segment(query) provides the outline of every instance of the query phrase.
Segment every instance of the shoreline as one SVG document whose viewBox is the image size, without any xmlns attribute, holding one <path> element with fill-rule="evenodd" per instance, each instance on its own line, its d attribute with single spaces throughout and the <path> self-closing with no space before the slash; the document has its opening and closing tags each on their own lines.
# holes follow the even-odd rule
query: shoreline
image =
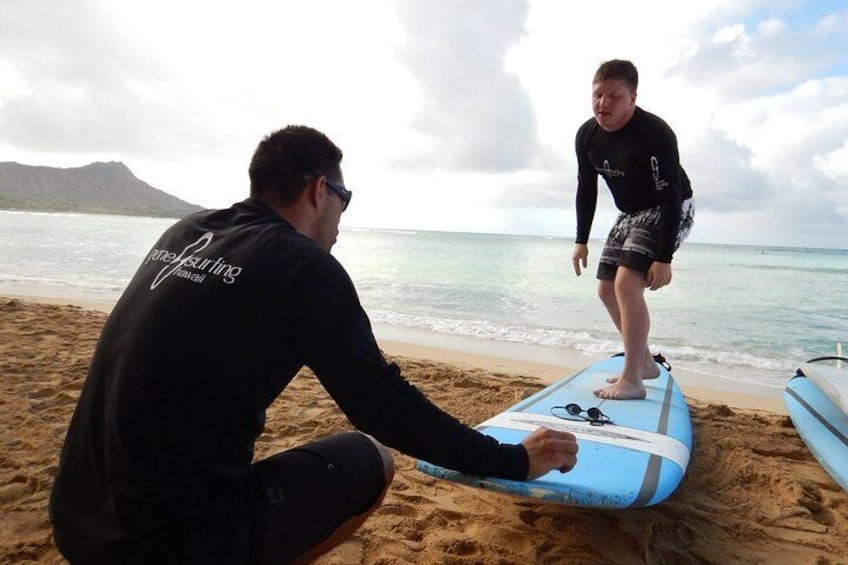
<svg viewBox="0 0 848 565">
<path fill-rule="evenodd" d="M 373 330 L 379 346 L 387 355 L 441 362 L 469 369 L 480 369 L 503 374 L 531 376 L 546 385 L 574 373 L 606 356 L 585 354 L 580 351 L 511 342 L 499 342 L 489 339 L 443 334 L 417 329 L 374 323 Z M 783 388 L 742 382 L 689 371 L 678 367 L 672 371 L 685 396 L 709 403 L 781 414 L 787 413 L 782 397 Z M 100 298 L 38 295 L 34 294 L 0 292 L 0 297 L 51 305 L 70 305 L 109 314 L 117 301 Z"/>
</svg>

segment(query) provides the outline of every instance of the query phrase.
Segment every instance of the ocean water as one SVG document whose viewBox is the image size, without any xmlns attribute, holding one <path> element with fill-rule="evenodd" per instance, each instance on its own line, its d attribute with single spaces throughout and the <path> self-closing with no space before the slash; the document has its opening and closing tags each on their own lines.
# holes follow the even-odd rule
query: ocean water
<svg viewBox="0 0 848 565">
<path fill-rule="evenodd" d="M 581 278 L 574 275 L 571 264 L 572 240 L 548 237 L 385 230 L 343 229 L 333 252 L 346 267 L 358 289 L 364 307 L 375 324 L 416 330 L 433 336 L 484 339 L 495 345 L 505 342 L 579 351 L 593 357 L 622 351 L 620 339 L 597 296 L 594 270 L 603 242 L 590 242 L 590 265 Z M 675 256 L 673 285 L 647 295 L 652 318 L 650 348 L 667 356 L 675 367 L 737 381 L 781 387 L 799 364 L 811 357 L 835 354 L 837 342 L 848 348 L 848 250 L 831 250 L 698 244 L 687 242 Z M 175 220 L 167 219 L 77 214 L 54 214 L 0 211 L 0 292 L 116 300 L 158 235 Z"/>
</svg>

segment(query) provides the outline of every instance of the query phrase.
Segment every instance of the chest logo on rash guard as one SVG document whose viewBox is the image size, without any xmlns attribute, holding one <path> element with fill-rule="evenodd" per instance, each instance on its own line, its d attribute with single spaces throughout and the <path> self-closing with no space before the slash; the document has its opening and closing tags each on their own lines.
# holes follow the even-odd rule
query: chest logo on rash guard
<svg viewBox="0 0 848 565">
<path fill-rule="evenodd" d="M 170 276 L 175 276 L 197 284 L 203 283 L 209 275 L 220 277 L 225 284 L 233 284 L 242 271 L 242 267 L 231 265 L 222 257 L 214 259 L 197 254 L 208 246 L 213 238 L 213 232 L 206 232 L 195 241 L 184 247 L 179 253 L 166 249 L 152 249 L 145 260 L 145 264 L 152 261 L 166 264 L 154 278 L 150 286 L 151 291 L 157 287 Z"/>
<path fill-rule="evenodd" d="M 627 177 L 624 171 L 612 168 L 608 160 L 604 160 L 602 168 L 596 168 L 597 172 L 608 178 Z"/>
</svg>

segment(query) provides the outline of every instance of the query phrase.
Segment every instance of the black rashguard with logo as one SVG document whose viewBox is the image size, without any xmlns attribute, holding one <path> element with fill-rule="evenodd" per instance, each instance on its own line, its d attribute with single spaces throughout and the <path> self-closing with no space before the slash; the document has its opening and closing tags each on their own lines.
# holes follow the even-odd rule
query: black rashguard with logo
<svg viewBox="0 0 848 565">
<path fill-rule="evenodd" d="M 659 206 L 661 210 L 658 240 L 659 245 L 657 260 L 670 263 L 681 219 L 681 202 L 692 197 L 691 183 L 680 164 L 676 136 L 669 126 L 659 117 L 636 106 L 634 114 L 625 126 L 615 132 L 607 132 L 600 128 L 594 118 L 589 119 L 578 130 L 575 143 L 578 163 L 578 184 L 576 197 L 577 223 L 576 243 L 588 243 L 597 201 L 598 174 L 604 177 L 617 207 L 623 213 L 631 214 Z"/>
<path fill-rule="evenodd" d="M 156 556 L 192 555 L 195 562 L 217 562 L 225 549 L 235 497 L 244 496 L 238 485 L 250 474 L 255 440 L 263 430 L 266 409 L 304 364 L 311 368 L 354 426 L 404 453 L 469 473 L 524 479 L 529 467 L 523 446 L 504 445 L 467 427 L 433 405 L 381 355 L 351 280 L 336 259 L 298 232 L 265 204 L 250 198 L 225 210 L 203 212 L 187 217 L 165 232 L 145 259 L 106 322 L 66 438 L 50 504 L 57 546 L 72 563 L 134 562 L 132 555 Z"/>
</svg>

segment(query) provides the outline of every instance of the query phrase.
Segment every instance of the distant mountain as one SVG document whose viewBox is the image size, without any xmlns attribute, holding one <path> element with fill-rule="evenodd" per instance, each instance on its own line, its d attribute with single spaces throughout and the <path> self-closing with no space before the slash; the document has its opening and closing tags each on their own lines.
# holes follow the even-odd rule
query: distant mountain
<svg viewBox="0 0 848 565">
<path fill-rule="evenodd" d="M 180 217 L 202 209 L 155 188 L 135 177 L 128 167 L 120 162 L 97 162 L 77 168 L 59 168 L 23 165 L 15 162 L 1 162 L 0 167 L 0 208 L 9 209 L 49 211 L 64 211 L 164 217 Z"/>
</svg>

